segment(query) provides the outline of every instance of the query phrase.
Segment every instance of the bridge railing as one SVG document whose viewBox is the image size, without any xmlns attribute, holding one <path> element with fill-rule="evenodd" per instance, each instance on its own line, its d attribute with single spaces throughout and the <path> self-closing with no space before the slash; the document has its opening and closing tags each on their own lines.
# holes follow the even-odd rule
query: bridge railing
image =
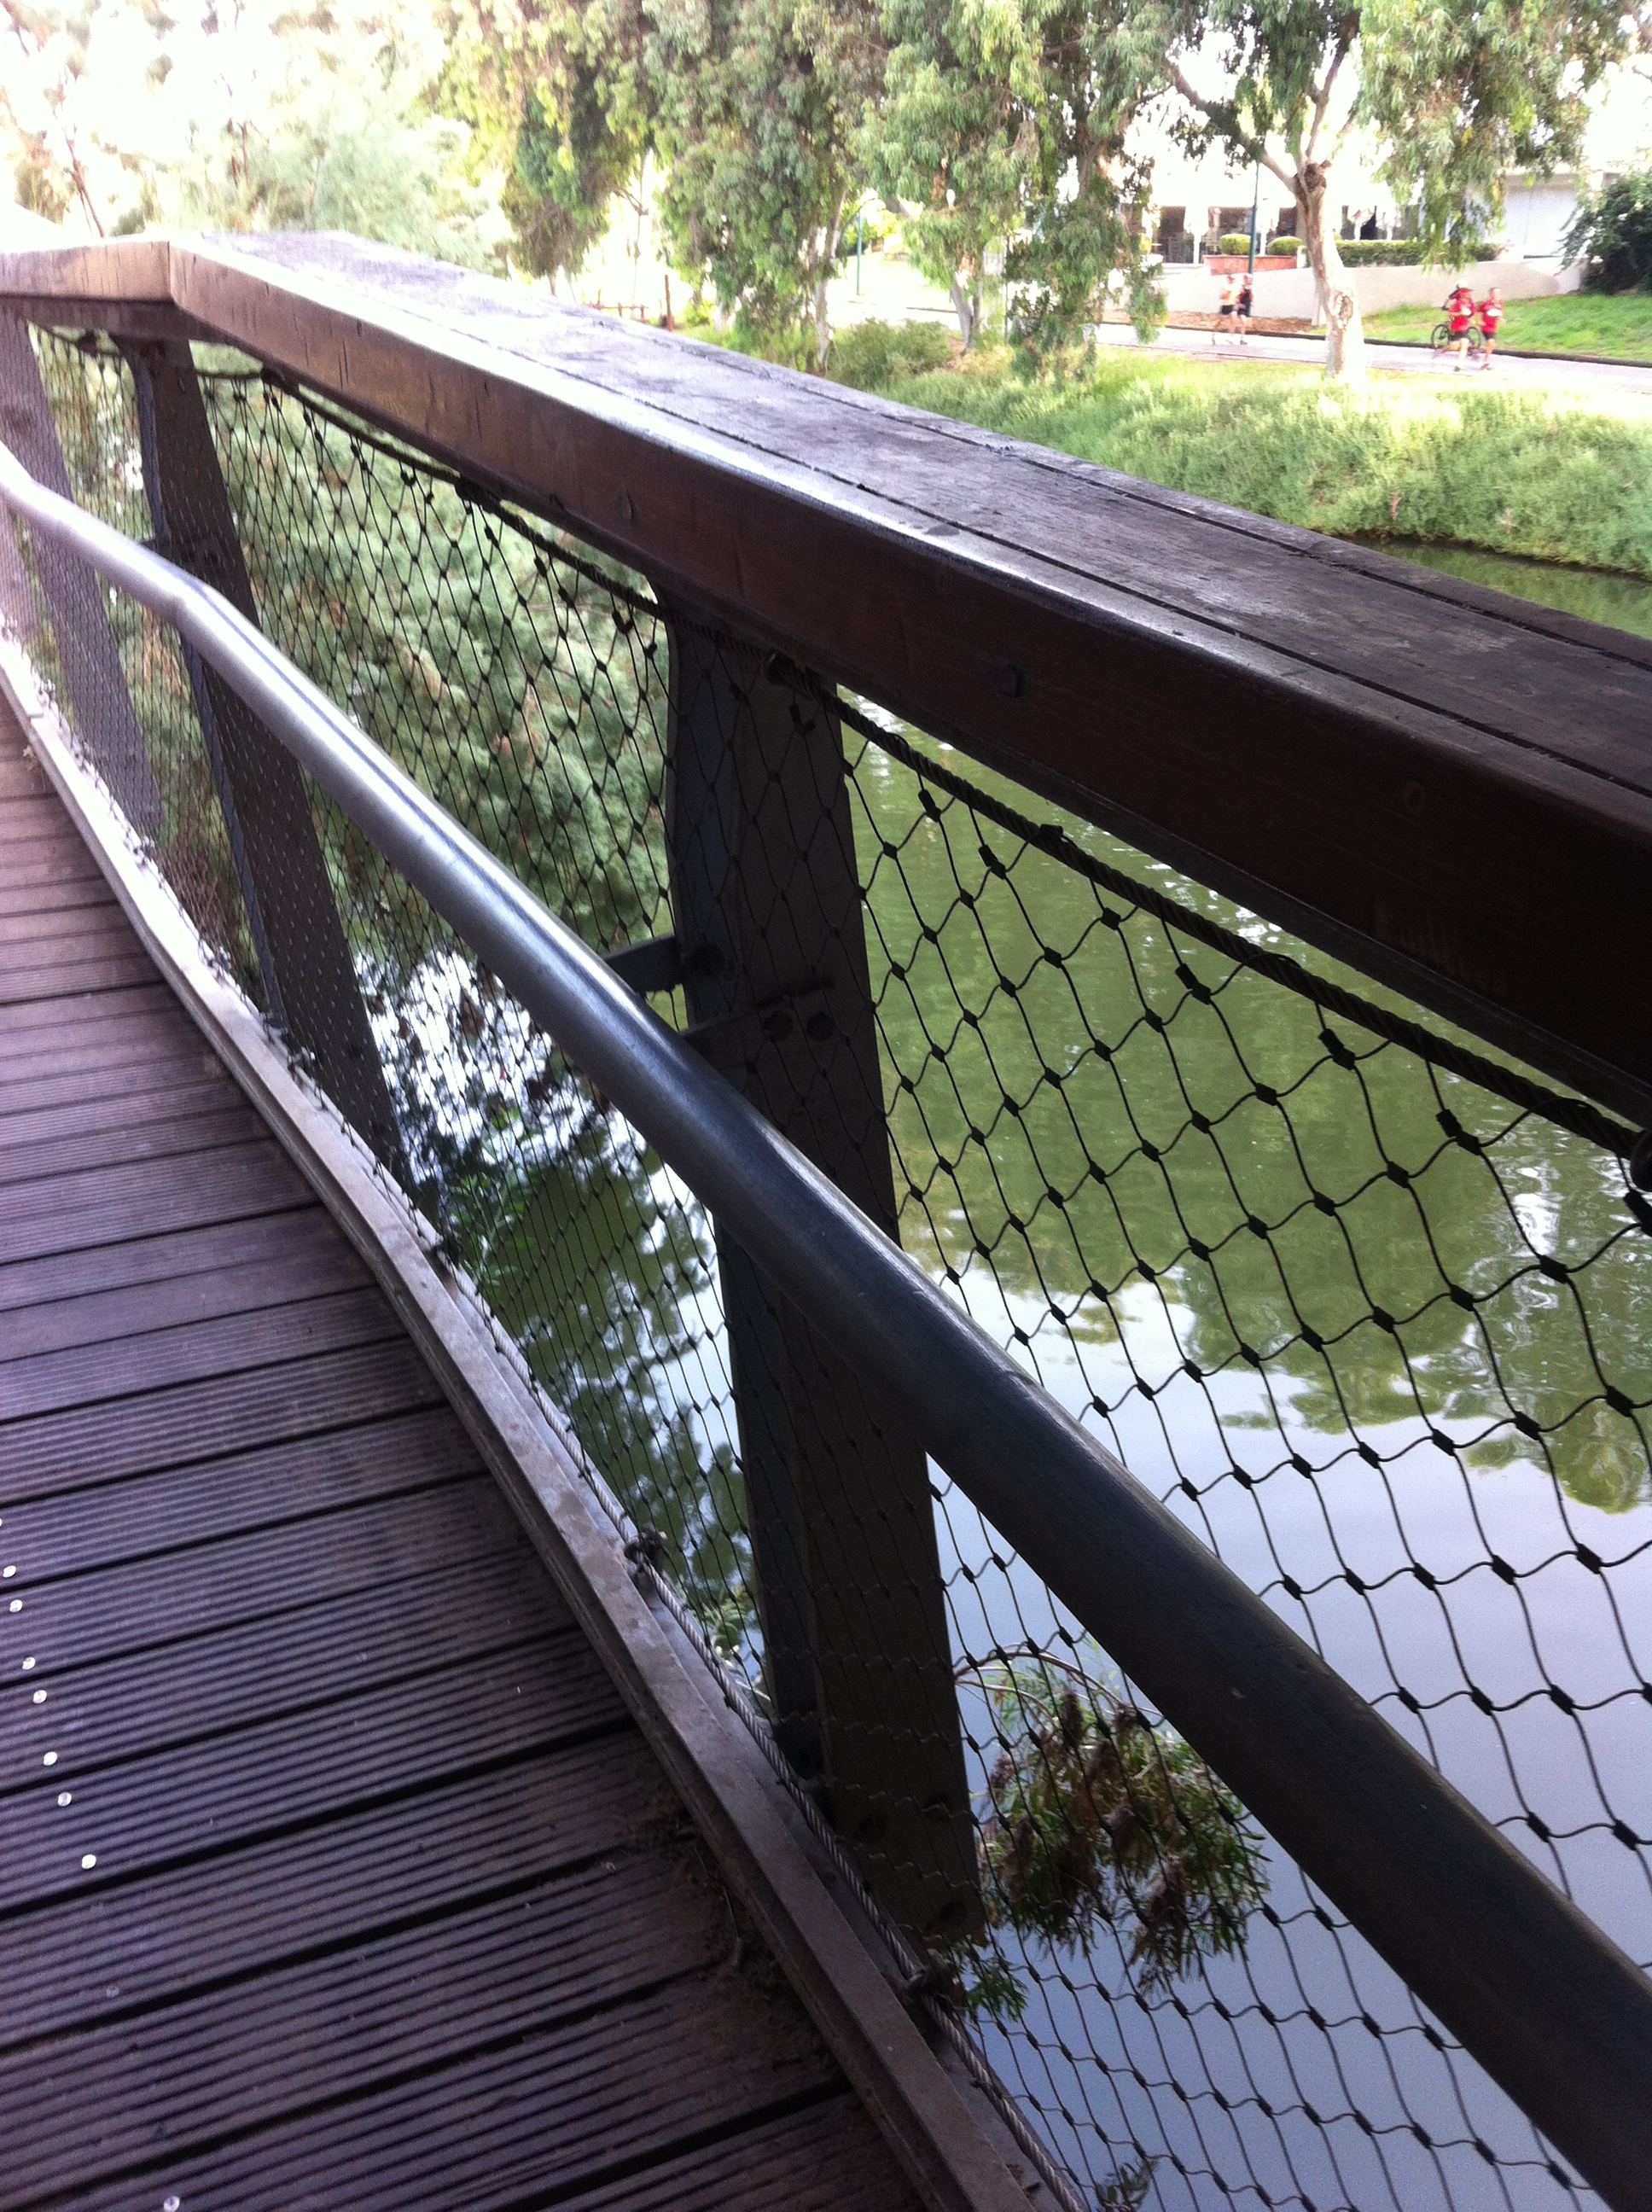
<svg viewBox="0 0 1652 2212">
<path fill-rule="evenodd" d="M 7 341 L 8 442 L 126 546 L 5 477 L 30 587 L 7 605 L 69 719 L 210 949 L 429 1222 L 577 1432 L 642 1571 L 670 1590 L 926 1965 L 918 2002 L 974 2027 L 1061 2163 L 1102 2203 L 1541 2204 L 1595 2184 L 1614 2204 L 1644 2202 L 1651 2017 L 1647 1844 L 1648 1207 L 1630 1175 L 1640 1073 L 1604 1060 L 1599 1021 L 1521 1063 L 1365 973 L 1304 940 L 1162 860 L 984 761 L 798 658 L 644 568 L 268 364 L 139 332 L 130 310 Z M 1588 1063 L 1606 1106 L 1555 1080 Z M 1009 628 L 999 690 L 1024 683 Z M 136 540 L 222 596 L 178 582 Z"/>
</svg>

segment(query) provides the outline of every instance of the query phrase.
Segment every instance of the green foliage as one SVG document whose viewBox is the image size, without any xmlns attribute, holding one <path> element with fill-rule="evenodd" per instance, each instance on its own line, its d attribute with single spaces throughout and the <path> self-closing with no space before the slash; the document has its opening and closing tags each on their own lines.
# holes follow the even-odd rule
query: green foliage
<svg viewBox="0 0 1652 2212">
<path fill-rule="evenodd" d="M 1079 1678 L 1065 1679 L 1051 1661 L 1029 1661 L 994 1669 L 987 1687 L 1003 1750 L 990 1776 L 981 1843 L 988 1923 L 1049 1947 L 1074 1944 L 1087 1952 L 1102 1925 L 1119 1930 L 1142 1989 L 1165 1988 L 1202 1958 L 1242 1953 L 1247 1919 L 1266 1893 L 1261 1842 L 1243 1820 L 1242 1808 L 1185 1742 L 1121 1698 Z"/>
<path fill-rule="evenodd" d="M 1430 266 L 1439 256 L 1420 238 L 1404 240 L 1346 240 L 1339 241 L 1338 252 L 1345 266 Z M 1467 234 L 1452 244 L 1452 268 L 1467 267 L 1493 258 L 1496 248 L 1486 240 Z"/>
<path fill-rule="evenodd" d="M 946 331 L 935 323 L 911 322 L 896 325 L 869 319 L 836 333 L 833 343 L 829 370 L 834 380 L 859 390 L 886 390 L 914 376 L 931 373 L 949 364 L 954 349 Z"/>
<path fill-rule="evenodd" d="M 1127 0 L 1008 0 L 987 9 L 975 0 L 887 0 L 884 20 L 890 46 L 883 101 L 862 134 L 869 164 L 881 191 L 918 204 L 904 230 L 920 268 L 951 289 L 967 344 L 975 333 L 984 257 L 992 241 L 1007 236 L 1005 275 L 1011 334 L 1030 359 L 1053 359 L 1078 344 L 1110 286 L 1120 285 L 1142 328 L 1154 329 L 1163 313 L 1141 264 L 1149 174 L 1126 154 L 1126 137 L 1141 101 L 1157 87 L 1152 31 L 1138 38 Z"/>
<path fill-rule="evenodd" d="M 1248 254 L 1250 247 L 1250 238 L 1248 233 L 1223 234 L 1218 240 L 1218 246 L 1221 254 L 1228 256 Z"/>
<path fill-rule="evenodd" d="M 995 242 L 1020 227 L 1030 151 L 1022 113 L 1040 98 L 1036 52 L 1037 11 L 1014 7 L 987 11 L 965 0 L 889 0 L 884 23 L 890 45 L 880 101 L 868 113 L 861 138 L 869 175 L 885 197 L 916 204 L 903 229 L 914 261 L 926 276 L 952 294 L 966 347 L 975 333 L 987 253 Z"/>
<path fill-rule="evenodd" d="M 1344 345 L 1359 323 L 1353 294 L 1341 281 L 1343 258 L 1325 217 L 1333 168 L 1351 132 L 1362 128 L 1382 151 L 1382 173 L 1402 200 L 1418 204 L 1424 259 L 1454 260 L 1501 210 L 1503 172 L 1515 166 L 1546 173 L 1578 155 L 1588 93 L 1625 45 L 1618 0 L 1491 0 L 1472 9 L 1433 4 L 1433 0 L 1371 0 L 1351 12 L 1338 0 L 1157 0 L 1131 11 L 1116 40 L 1126 58 L 1114 76 L 1121 99 L 1137 106 L 1151 92 L 1173 91 L 1173 129 L 1192 153 L 1219 146 L 1234 161 L 1260 161 L 1294 195 L 1300 234 L 1331 313 L 1330 365 L 1356 362 Z M 1181 64 L 1197 52 L 1221 63 L 1227 82 L 1216 95 L 1197 92 Z"/>
<path fill-rule="evenodd" d="M 475 133 L 475 162 L 496 164 L 505 176 L 501 197 L 523 266 L 540 276 L 577 270 L 588 250 L 607 230 L 613 197 L 634 185 L 649 141 L 653 110 L 647 25 L 639 0 L 532 0 L 520 7 L 494 0 L 447 0 L 444 18 L 448 52 L 441 81 L 442 103 Z"/>
<path fill-rule="evenodd" d="M 1300 242 L 1293 234 L 1284 234 L 1268 241 L 1266 250 L 1269 255 L 1295 254 L 1298 250 Z"/>
<path fill-rule="evenodd" d="M 1562 248 L 1569 259 L 1585 262 L 1584 287 L 1588 291 L 1610 294 L 1652 292 L 1652 171 L 1641 170 L 1626 174 L 1596 194 L 1582 197 Z"/>
<path fill-rule="evenodd" d="M 1145 2157 L 1119 2168 L 1109 2183 L 1097 2185 L 1096 2191 L 1097 2212 L 1140 2212 L 1151 2184 L 1155 2161 Z"/>
<path fill-rule="evenodd" d="M 771 340 L 813 318 L 816 366 L 824 370 L 829 340 L 823 289 L 850 244 L 843 222 L 853 173 L 853 144 L 860 114 L 876 88 L 879 63 L 869 0 L 711 0 L 703 12 L 659 19 L 650 49 L 656 101 L 654 143 L 666 171 L 657 204 L 674 265 L 695 287 L 710 286 L 747 341 Z"/>
<path fill-rule="evenodd" d="M 1625 50 L 1625 11 L 1617 0 L 1479 0 L 1473 9 L 1425 4 L 1425 0 L 1380 0 L 1359 15 L 1360 119 L 1386 149 L 1383 174 L 1402 203 L 1414 202 L 1419 211 L 1419 237 L 1428 262 L 1454 266 L 1503 211 L 1504 173 L 1517 168 L 1547 174 L 1580 158 L 1590 91 Z"/>
</svg>

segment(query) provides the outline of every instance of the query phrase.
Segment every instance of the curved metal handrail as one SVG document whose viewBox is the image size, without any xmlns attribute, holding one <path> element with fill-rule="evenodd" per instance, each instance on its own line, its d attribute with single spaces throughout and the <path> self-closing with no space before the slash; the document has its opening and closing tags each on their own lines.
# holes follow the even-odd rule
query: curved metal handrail
<svg viewBox="0 0 1652 2212">
<path fill-rule="evenodd" d="M 1652 2208 L 1652 1983 L 1258 1597 L 1029 1376 L 814 1166 L 216 592 L 41 486 L 0 447 L 0 502 L 178 629 L 694 1191 L 779 1290 L 890 1403 L 943 1468 L 1411 1987 L 1619 2212 Z"/>
</svg>

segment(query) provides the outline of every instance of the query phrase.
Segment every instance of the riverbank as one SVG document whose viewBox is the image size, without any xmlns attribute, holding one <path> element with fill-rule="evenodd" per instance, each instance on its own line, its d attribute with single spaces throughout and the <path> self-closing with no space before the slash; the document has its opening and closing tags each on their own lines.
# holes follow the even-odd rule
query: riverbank
<svg viewBox="0 0 1652 2212">
<path fill-rule="evenodd" d="M 1075 377 L 1023 380 L 1004 354 L 984 354 L 957 368 L 892 381 L 883 388 L 902 402 L 1027 440 L 1164 485 L 1339 536 L 1419 540 L 1652 577 L 1652 405 L 1637 399 L 1582 404 L 1567 396 L 1376 376 L 1362 391 L 1340 388 L 1310 368 L 1167 359 L 1134 352 L 1100 356 Z"/>
</svg>

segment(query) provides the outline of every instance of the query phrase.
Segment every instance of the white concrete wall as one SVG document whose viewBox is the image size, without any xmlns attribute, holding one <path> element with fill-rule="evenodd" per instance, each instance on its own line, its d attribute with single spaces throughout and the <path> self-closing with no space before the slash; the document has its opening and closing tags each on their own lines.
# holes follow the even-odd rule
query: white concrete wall
<svg viewBox="0 0 1652 2212">
<path fill-rule="evenodd" d="M 1459 272 L 1413 267 L 1367 266 L 1349 271 L 1362 314 L 1400 306 L 1442 304 Z M 1463 274 L 1478 298 L 1497 284 L 1506 301 L 1546 296 L 1577 290 L 1582 270 L 1513 259 L 1477 263 Z M 1258 315 L 1286 319 L 1312 317 L 1315 285 L 1311 270 L 1303 267 L 1292 270 L 1259 271 L 1254 279 L 1255 307 Z M 1171 311 L 1178 313 L 1215 313 L 1225 279 L 1203 267 L 1183 265 L 1166 265 L 1160 272 Z"/>
</svg>

